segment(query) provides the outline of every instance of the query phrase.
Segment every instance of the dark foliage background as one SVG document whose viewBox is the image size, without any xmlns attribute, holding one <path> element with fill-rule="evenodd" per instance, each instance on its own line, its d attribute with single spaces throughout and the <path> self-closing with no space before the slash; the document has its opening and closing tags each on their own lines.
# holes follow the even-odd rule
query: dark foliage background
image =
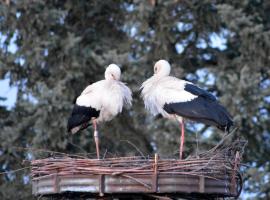
<svg viewBox="0 0 270 200">
<path fill-rule="evenodd" d="M 21 161 L 46 156 L 30 149 L 18 149 L 23 148 L 43 149 L 71 153 L 79 153 L 94 152 L 95 149 L 90 128 L 75 136 L 66 135 L 66 123 L 72 108 L 72 100 L 87 85 L 103 78 L 105 67 L 112 62 L 120 65 L 123 72 L 123 79 L 134 91 L 134 105 L 110 122 L 100 126 L 101 142 L 101 152 L 114 155 L 140 155 L 134 145 L 145 155 L 152 155 L 156 151 L 164 157 L 177 155 L 179 135 L 178 124 L 164 119 L 154 118 L 147 114 L 139 97 L 139 85 L 151 75 L 154 62 L 162 58 L 170 61 L 173 68 L 172 75 L 192 81 L 214 93 L 233 115 L 236 123 L 239 128 L 235 138 L 241 136 L 248 140 L 244 162 L 252 167 L 245 169 L 244 199 L 270 199 L 270 131 L 269 115 L 270 109 L 270 53 L 270 2 L 265 0 L 241 0 L 237 1 L 221 0 L 169 0 L 165 1 L 111 0 L 103 1 L 93 0 L 89 1 L 29 0 L 10 0 L 0 3 L 0 79 L 9 79 L 10 85 L 18 88 L 16 104 L 10 110 L 4 106 L 0 107 L 0 172 L 6 172 L 28 166 Z M 0 176 L 0 199 L 33 199 L 29 179 L 29 169 L 15 173 L 7 173 Z M 215 145 L 223 135 L 214 128 L 188 123 L 186 151 L 193 154 L 196 149 L 196 134 L 199 142 L 199 150 L 207 149 Z M 5 99 L 1 98 L 2 104 Z"/>
</svg>

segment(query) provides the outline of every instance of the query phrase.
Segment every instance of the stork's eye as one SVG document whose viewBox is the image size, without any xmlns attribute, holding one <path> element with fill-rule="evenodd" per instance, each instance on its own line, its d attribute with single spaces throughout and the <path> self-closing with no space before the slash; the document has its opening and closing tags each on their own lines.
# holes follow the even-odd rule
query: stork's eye
<svg viewBox="0 0 270 200">
<path fill-rule="evenodd" d="M 157 67 L 155 67 L 154 70 L 154 72 L 157 72 Z"/>
</svg>

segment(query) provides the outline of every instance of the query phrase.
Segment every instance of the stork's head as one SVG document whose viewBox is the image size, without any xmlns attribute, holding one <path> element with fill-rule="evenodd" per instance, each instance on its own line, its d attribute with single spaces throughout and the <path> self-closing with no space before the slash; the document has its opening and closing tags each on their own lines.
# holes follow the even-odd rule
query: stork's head
<svg viewBox="0 0 270 200">
<path fill-rule="evenodd" d="M 161 77 L 168 76 L 170 73 L 171 67 L 168 61 L 164 60 L 160 60 L 156 62 L 154 66 L 154 75 L 157 76 Z"/>
<path fill-rule="evenodd" d="M 121 75 L 121 71 L 119 67 L 120 66 L 118 66 L 115 64 L 111 64 L 106 68 L 105 75 L 105 79 L 108 80 L 120 80 Z"/>
</svg>

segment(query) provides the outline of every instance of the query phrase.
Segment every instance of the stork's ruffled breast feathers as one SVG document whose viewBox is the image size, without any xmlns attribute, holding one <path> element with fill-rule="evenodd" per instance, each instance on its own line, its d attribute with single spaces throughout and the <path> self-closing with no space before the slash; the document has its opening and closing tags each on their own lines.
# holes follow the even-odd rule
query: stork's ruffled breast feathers
<svg viewBox="0 0 270 200">
<path fill-rule="evenodd" d="M 122 95 L 121 95 L 123 99 L 122 100 L 125 106 L 130 107 L 132 104 L 132 94 L 131 90 L 127 87 L 125 83 L 118 81 L 118 83 L 121 89 L 122 93 Z"/>
<path fill-rule="evenodd" d="M 112 120 L 110 119 L 119 113 L 122 112 L 122 108 L 125 106 L 131 106 L 132 102 L 132 93 L 130 89 L 123 83 L 119 81 L 111 80 L 105 80 L 104 83 L 106 86 L 102 87 L 107 89 L 98 92 L 102 92 L 102 96 L 101 94 L 99 100 L 101 106 L 100 111 L 101 109 L 101 113 L 99 118 L 98 121 L 105 121 Z"/>
<path fill-rule="evenodd" d="M 146 109 L 150 111 L 153 115 L 161 114 L 168 117 L 168 113 L 165 112 L 163 108 L 166 103 L 170 103 L 179 102 L 189 101 L 197 97 L 191 93 L 187 93 L 184 89 L 187 83 L 192 84 L 192 83 L 169 76 L 163 77 L 159 77 L 153 76 L 150 78 L 142 84 L 141 88 L 142 90 L 141 94 L 145 104 Z"/>
<path fill-rule="evenodd" d="M 106 98 L 103 103 L 104 105 L 108 105 L 108 109 L 110 109 L 114 112 L 118 112 L 116 114 L 122 111 L 123 106 L 131 106 L 132 102 L 132 93 L 130 89 L 123 83 L 119 81 L 108 81 L 107 83 L 108 85 L 106 90 L 106 94 L 104 94 L 104 96 L 106 95 Z"/>
<path fill-rule="evenodd" d="M 156 115 L 163 112 L 162 105 L 161 107 L 162 102 L 162 98 L 160 95 L 159 91 L 162 90 L 162 86 L 159 83 L 160 80 L 153 76 L 152 77 L 145 81 L 142 85 L 140 89 L 141 89 L 141 95 L 144 101 L 145 107 L 148 111 L 149 111 L 154 115 Z"/>
</svg>

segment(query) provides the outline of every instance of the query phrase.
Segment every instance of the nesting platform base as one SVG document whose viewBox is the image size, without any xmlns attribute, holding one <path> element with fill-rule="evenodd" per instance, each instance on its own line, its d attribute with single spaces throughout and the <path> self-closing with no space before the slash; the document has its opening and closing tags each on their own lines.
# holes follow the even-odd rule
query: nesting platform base
<svg viewBox="0 0 270 200">
<path fill-rule="evenodd" d="M 144 196 L 165 199 L 178 197 L 207 199 L 221 197 L 235 197 L 239 196 L 242 186 L 242 181 L 239 169 L 242 153 L 241 149 L 243 146 L 239 140 L 230 146 L 222 146 L 203 153 L 194 157 L 190 157 L 184 160 L 174 159 L 160 159 L 156 154 L 154 158 L 136 157 L 107 158 L 101 160 L 68 156 L 55 158 L 48 158 L 32 161 L 31 165 L 32 185 L 34 195 L 51 196 L 84 196 L 97 197 Z"/>
<path fill-rule="evenodd" d="M 183 175 L 161 174 L 158 177 L 157 184 L 153 183 L 153 176 L 145 175 L 130 175 L 126 174 L 126 176 L 98 175 L 89 175 L 87 176 L 83 175 L 61 176 L 51 176 L 37 180 L 33 180 L 33 195 L 72 196 L 76 196 L 81 195 L 91 197 L 100 197 L 113 195 L 118 197 L 125 196 L 148 196 L 159 197 L 163 196 L 172 197 L 178 197 L 188 196 L 205 198 L 214 197 L 212 198 L 221 197 L 236 197 L 238 193 L 237 185 L 232 185 L 230 177 L 225 177 L 218 180 L 202 177 L 198 177 L 190 175 Z"/>
</svg>

